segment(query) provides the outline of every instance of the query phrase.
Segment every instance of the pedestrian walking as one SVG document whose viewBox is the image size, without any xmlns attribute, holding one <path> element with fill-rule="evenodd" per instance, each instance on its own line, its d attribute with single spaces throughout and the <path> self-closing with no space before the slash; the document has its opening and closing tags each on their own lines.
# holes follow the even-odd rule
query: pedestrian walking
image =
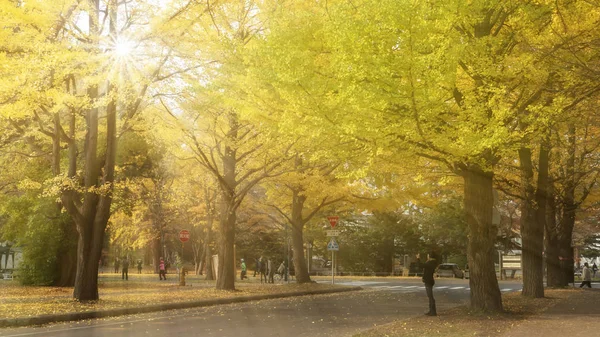
<svg viewBox="0 0 600 337">
<path fill-rule="evenodd" d="M 138 258 L 137 263 L 138 274 L 141 274 L 142 272 L 142 267 L 143 263 L 141 259 L 139 259 Z"/>
<path fill-rule="evenodd" d="M 260 273 L 260 262 L 259 258 L 255 258 L 255 268 L 254 272 L 253 277 L 256 277 L 256 274 L 259 273 Z"/>
<path fill-rule="evenodd" d="M 118 256 L 116 259 L 115 257 L 114 272 L 117 273 L 119 272 L 120 262 Z"/>
<path fill-rule="evenodd" d="M 246 273 L 247 272 L 246 265 L 244 259 L 241 259 L 241 280 L 244 280 L 244 278 L 247 278 Z"/>
<path fill-rule="evenodd" d="M 166 280 L 166 272 L 165 263 L 162 257 L 160 257 L 159 268 L 159 280 Z"/>
<path fill-rule="evenodd" d="M 591 271 L 587 262 L 584 264 L 582 275 L 583 280 L 580 286 L 581 289 L 584 285 L 586 285 L 590 288 L 592 288 L 591 285 L 591 281 L 592 277 L 591 275 Z"/>
<path fill-rule="evenodd" d="M 594 263 L 592 266 L 593 278 L 597 277 L 596 276 L 596 273 L 598 269 L 597 265 Z"/>
<path fill-rule="evenodd" d="M 128 280 L 128 274 L 129 260 L 126 258 L 124 258 L 122 264 L 122 279 L 127 280 Z"/>
<path fill-rule="evenodd" d="M 433 287 L 435 283 L 434 278 L 434 273 L 438 263 L 433 252 L 427 255 L 427 260 L 424 265 L 423 271 L 423 275 L 422 280 L 425 286 L 427 295 L 429 300 L 429 311 L 424 315 L 431 316 L 437 316 L 435 300 L 433 294 Z M 419 256 L 417 254 L 417 259 Z"/>
</svg>

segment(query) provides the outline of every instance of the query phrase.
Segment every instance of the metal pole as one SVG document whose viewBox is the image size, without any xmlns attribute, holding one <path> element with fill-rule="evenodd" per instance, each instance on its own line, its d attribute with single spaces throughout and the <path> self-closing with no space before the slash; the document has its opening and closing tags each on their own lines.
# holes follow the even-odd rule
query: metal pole
<svg viewBox="0 0 600 337">
<path fill-rule="evenodd" d="M 335 277 L 334 268 L 334 263 L 335 265 L 334 261 L 335 251 L 332 250 L 332 259 L 331 263 L 332 267 L 332 284 L 334 284 L 334 275 Z"/>
</svg>

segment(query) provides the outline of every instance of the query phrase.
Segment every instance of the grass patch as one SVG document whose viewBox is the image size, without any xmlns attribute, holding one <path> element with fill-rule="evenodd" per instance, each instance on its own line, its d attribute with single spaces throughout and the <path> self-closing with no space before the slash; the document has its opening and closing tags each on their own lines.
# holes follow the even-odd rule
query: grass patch
<svg viewBox="0 0 600 337">
<path fill-rule="evenodd" d="M 114 277 L 103 275 L 99 280 L 99 290 L 100 300 L 93 303 L 81 303 L 72 299 L 73 287 L 49 287 L 21 286 L 15 281 L 0 282 L 0 318 L 13 318 L 28 317 L 51 314 L 57 314 L 126 308 L 160 304 L 216 299 L 231 298 L 245 296 L 282 293 L 301 291 L 337 288 L 343 288 L 343 286 L 334 286 L 326 284 L 263 284 L 252 282 L 236 282 L 236 291 L 223 291 L 215 289 L 215 281 L 205 281 L 198 277 L 189 277 L 187 283 L 192 285 L 181 287 L 173 283 L 160 282 L 156 279 L 156 275 L 141 275 L 137 278 L 130 277 L 130 281 L 122 281 Z"/>
<path fill-rule="evenodd" d="M 492 315 L 473 311 L 463 306 L 441 312 L 438 317 L 430 317 L 424 316 L 402 321 L 398 321 L 378 327 L 356 335 L 356 337 L 379 337 L 384 336 L 421 337 L 426 336 L 447 337 L 480 336 L 498 336 L 531 318 L 542 313 L 562 300 L 577 292 L 577 290 L 567 289 L 546 289 L 545 298 L 537 299 L 524 298 L 520 293 L 512 293 L 503 295 L 503 305 L 506 312 Z"/>
</svg>

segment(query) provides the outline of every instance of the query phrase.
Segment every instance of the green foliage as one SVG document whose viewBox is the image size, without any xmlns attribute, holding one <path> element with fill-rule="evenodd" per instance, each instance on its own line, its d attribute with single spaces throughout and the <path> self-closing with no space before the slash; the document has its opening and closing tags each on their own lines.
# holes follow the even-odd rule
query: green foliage
<svg viewBox="0 0 600 337">
<path fill-rule="evenodd" d="M 360 272 L 366 271 L 381 272 L 392 272 L 393 259 L 407 254 L 410 256 L 431 251 L 441 254 L 444 261 L 456 263 L 463 267 L 466 263 L 467 231 L 461 199 L 457 197 L 447 197 L 431 208 L 418 209 L 413 205 L 402 211 L 390 212 L 378 212 L 366 217 L 358 217 L 352 221 L 344 221 L 343 234 L 338 240 L 343 248 L 339 250 L 340 263 L 345 270 Z"/>
<path fill-rule="evenodd" d="M 457 197 L 452 197 L 441 201 L 431 209 L 427 209 L 417 215 L 415 221 L 419 227 L 417 231 L 423 235 L 423 243 L 429 249 L 433 249 L 445 258 L 453 255 L 466 256 L 467 240 L 468 231 L 461 199 Z"/>
<path fill-rule="evenodd" d="M 9 199 L 4 202 L 0 211 L 5 221 L 0 230 L 3 239 L 9 240 L 22 249 L 23 257 L 20 267 L 20 283 L 27 285 L 49 285 L 55 282 L 59 276 L 59 257 L 76 245 L 76 238 L 66 237 L 64 227 L 73 225 L 66 214 L 59 214 L 57 206 L 51 199 L 41 199 L 22 196 Z"/>
</svg>

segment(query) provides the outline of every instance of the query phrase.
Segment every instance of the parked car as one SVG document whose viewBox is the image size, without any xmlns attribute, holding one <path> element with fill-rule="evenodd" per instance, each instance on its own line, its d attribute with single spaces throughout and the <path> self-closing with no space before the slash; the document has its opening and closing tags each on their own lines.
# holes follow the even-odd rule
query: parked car
<svg viewBox="0 0 600 337">
<path fill-rule="evenodd" d="M 438 277 L 447 277 L 464 278 L 464 272 L 459 268 L 457 264 L 451 263 L 444 263 L 439 265 L 436 271 L 437 278 Z"/>
</svg>

